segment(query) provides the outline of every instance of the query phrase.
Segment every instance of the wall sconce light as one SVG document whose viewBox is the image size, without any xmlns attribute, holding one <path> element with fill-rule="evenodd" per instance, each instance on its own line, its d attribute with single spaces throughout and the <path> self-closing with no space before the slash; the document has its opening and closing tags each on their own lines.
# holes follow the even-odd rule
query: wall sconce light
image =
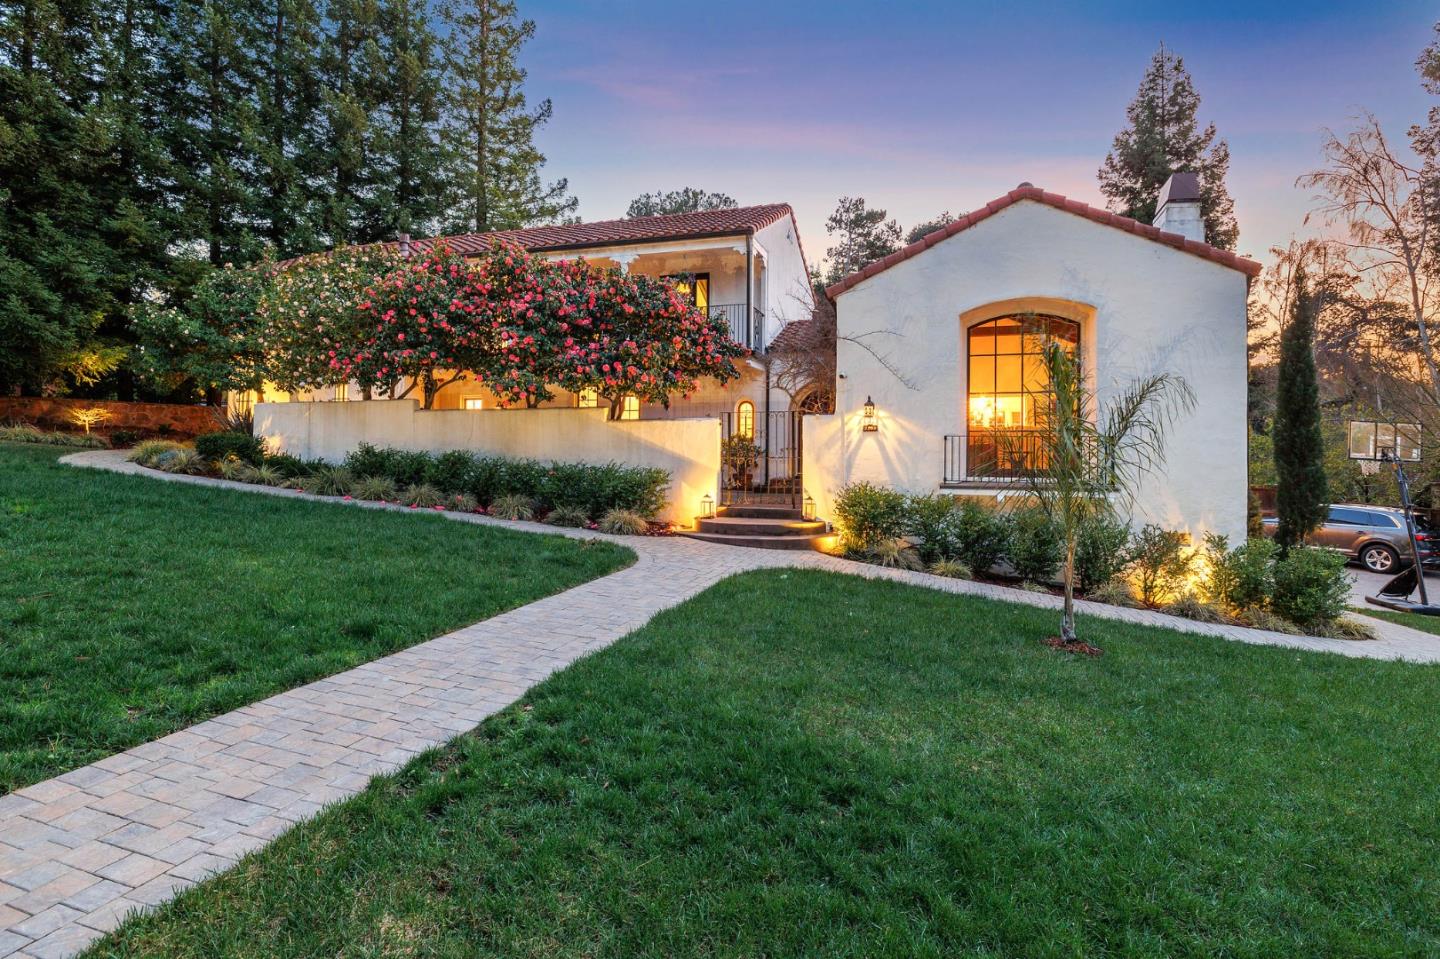
<svg viewBox="0 0 1440 959">
<path fill-rule="evenodd" d="M 872 398 L 868 396 L 863 407 L 862 426 L 862 432 L 878 432 L 878 422 L 877 422 L 875 405 Z"/>
<path fill-rule="evenodd" d="M 806 521 L 813 521 L 815 518 L 815 502 L 812 496 L 807 493 L 803 500 L 802 518 Z"/>
<path fill-rule="evenodd" d="M 701 518 L 713 518 L 715 514 L 714 498 L 708 493 L 701 499 Z"/>
</svg>

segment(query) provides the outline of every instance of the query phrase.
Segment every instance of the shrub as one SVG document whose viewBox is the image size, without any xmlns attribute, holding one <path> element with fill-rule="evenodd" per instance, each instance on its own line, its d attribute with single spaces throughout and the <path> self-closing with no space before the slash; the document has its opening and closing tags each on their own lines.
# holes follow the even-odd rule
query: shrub
<svg viewBox="0 0 1440 959">
<path fill-rule="evenodd" d="M 234 482 L 253 483 L 254 466 L 242 460 L 233 458 L 228 458 L 220 461 L 217 465 L 219 474 L 222 479 Z"/>
<path fill-rule="evenodd" d="M 84 448 L 102 448 L 108 445 L 104 438 L 94 435 L 45 431 L 31 425 L 22 423 L 0 427 L 0 441 Z"/>
<path fill-rule="evenodd" d="M 955 556 L 977 573 L 986 573 L 1004 558 L 1009 547 L 1012 525 L 1008 516 L 969 497 L 960 499 L 957 507 L 950 516 L 952 548 Z"/>
<path fill-rule="evenodd" d="M 474 513 L 479 509 L 478 501 L 470 493 L 461 493 L 448 494 L 443 505 L 446 510 L 459 512 Z"/>
<path fill-rule="evenodd" d="M 1291 635 L 1299 635 L 1302 631 L 1289 621 L 1262 607 L 1251 607 L 1241 610 L 1237 615 L 1237 620 L 1245 625 L 1259 629 Z"/>
<path fill-rule="evenodd" d="M 314 470 L 302 479 L 299 488 L 308 493 L 324 496 L 344 496 L 349 494 L 355 481 L 352 472 L 344 467 L 325 466 Z"/>
<path fill-rule="evenodd" d="M 973 579 L 973 573 L 970 567 L 961 560 L 952 558 L 944 558 L 935 561 L 928 567 L 928 571 L 932 574 L 949 578 L 964 579 Z"/>
<path fill-rule="evenodd" d="M 464 494 L 469 495 L 470 475 L 475 459 L 474 455 L 465 450 L 452 450 L 428 460 L 425 475 L 425 482 L 448 494 Z"/>
<path fill-rule="evenodd" d="M 616 535 L 642 535 L 648 531 L 648 523 L 645 517 L 636 512 L 622 509 L 611 509 L 601 516 L 598 526 L 601 532 Z"/>
<path fill-rule="evenodd" d="M 265 456 L 264 439 L 236 432 L 217 432 L 198 436 L 194 442 L 194 447 L 202 456 L 217 462 L 231 456 L 254 466 L 263 463 Z"/>
<path fill-rule="evenodd" d="M 1185 579 L 1193 565 L 1193 555 L 1188 548 L 1188 535 L 1183 532 L 1164 529 L 1154 524 L 1147 524 L 1137 534 L 1134 541 L 1130 570 L 1133 582 L 1142 603 L 1153 607 L 1178 597 L 1183 589 Z"/>
<path fill-rule="evenodd" d="M 544 518 L 547 524 L 563 527 L 582 528 L 588 525 L 589 517 L 585 510 L 575 506 L 557 506 Z"/>
<path fill-rule="evenodd" d="M 1305 628 L 1334 623 L 1348 608 L 1350 585 L 1345 570 L 1345 557 L 1339 553 L 1312 547 L 1293 547 L 1274 564 L 1274 589 L 1270 606 L 1274 612 L 1300 626 Z"/>
<path fill-rule="evenodd" d="M 1232 608 L 1263 607 L 1268 604 L 1274 591 L 1274 562 L 1279 546 L 1272 540 L 1260 538 L 1248 541 L 1227 554 L 1226 561 L 1235 576 L 1231 587 L 1230 604 Z"/>
<path fill-rule="evenodd" d="M 430 484 L 419 483 L 407 486 L 400 494 L 399 502 L 415 508 L 432 508 L 445 505 L 446 496 Z"/>
<path fill-rule="evenodd" d="M 886 568 L 894 568 L 917 571 L 925 568 L 916 550 L 912 549 L 906 540 L 898 538 L 891 538 L 880 541 L 864 554 L 867 561 Z"/>
<path fill-rule="evenodd" d="M 491 515 L 502 519 L 514 521 L 528 521 L 534 518 L 534 504 L 528 496 L 516 493 L 508 493 L 496 498 L 490 508 Z"/>
<path fill-rule="evenodd" d="M 132 429 L 121 428 L 111 431 L 110 436 L 111 445 L 115 447 L 128 447 L 133 445 L 140 440 L 142 435 L 140 431 Z"/>
<path fill-rule="evenodd" d="M 1110 517 L 1097 516 L 1080 523 L 1076 537 L 1075 566 L 1076 583 L 1081 591 L 1087 593 L 1117 577 L 1129 563 L 1130 530 L 1128 525 Z"/>
<path fill-rule="evenodd" d="M 154 467 L 159 457 L 164 453 L 185 448 L 182 444 L 166 440 L 149 440 L 137 444 L 131 451 L 127 457 L 128 460 L 142 466 Z"/>
<path fill-rule="evenodd" d="M 285 475 L 267 463 L 253 469 L 250 482 L 273 487 L 283 486 L 288 479 Z"/>
<path fill-rule="evenodd" d="M 267 455 L 264 460 L 264 465 L 286 478 L 294 478 L 306 476 L 310 470 L 306 462 L 290 454 L 280 453 L 279 454 Z"/>
<path fill-rule="evenodd" d="M 1349 640 L 1360 640 L 1365 641 L 1379 639 L 1378 634 L 1371 625 L 1356 617 L 1343 616 L 1329 623 L 1318 624 L 1311 628 L 1315 635 L 1327 638 Z"/>
<path fill-rule="evenodd" d="M 1162 612 L 1179 617 L 1201 622 L 1214 623 L 1223 623 L 1227 621 L 1224 611 L 1219 607 L 1204 600 L 1192 593 L 1186 593 L 1161 608 Z"/>
<path fill-rule="evenodd" d="M 1106 582 L 1099 584 L 1086 594 L 1084 598 L 1090 601 L 1129 608 L 1134 608 L 1140 605 L 1130 584 L 1122 578 L 1117 577 Z"/>
<path fill-rule="evenodd" d="M 847 551 L 866 553 L 873 551 L 880 543 L 902 536 L 906 530 L 906 496 L 900 492 L 866 482 L 848 484 L 840 490 L 834 508 L 840 528 L 842 541 Z"/>
<path fill-rule="evenodd" d="M 195 450 L 181 447 L 163 452 L 156 456 L 153 463 L 154 467 L 169 473 L 195 475 L 204 473 L 210 464 Z"/>
<path fill-rule="evenodd" d="M 397 501 L 399 497 L 399 490 L 394 481 L 386 476 L 365 476 L 356 480 L 350 494 L 357 499 L 369 501 L 383 501 L 390 502 Z"/>
<path fill-rule="evenodd" d="M 1031 507 L 1018 510 L 1013 515 L 1014 523 L 1006 556 L 1016 575 L 1023 580 L 1031 582 L 1052 581 L 1063 559 L 1063 538 L 1058 525 L 1041 509 Z"/>
<path fill-rule="evenodd" d="M 428 453 L 375 447 L 370 444 L 361 442 L 356 450 L 347 455 L 344 464 L 353 474 L 364 476 L 387 476 L 403 487 L 425 484 L 433 459 Z"/>
<path fill-rule="evenodd" d="M 917 540 L 917 551 L 924 562 L 930 565 L 941 559 L 954 556 L 954 525 L 955 501 L 953 497 L 935 494 L 916 494 L 907 497 L 905 507 L 905 533 Z"/>
</svg>

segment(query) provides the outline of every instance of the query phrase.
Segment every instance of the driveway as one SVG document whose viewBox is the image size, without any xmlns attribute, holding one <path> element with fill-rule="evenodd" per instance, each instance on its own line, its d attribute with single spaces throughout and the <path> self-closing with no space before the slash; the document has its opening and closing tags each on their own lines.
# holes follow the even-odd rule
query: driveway
<svg viewBox="0 0 1440 959">
<path fill-rule="evenodd" d="M 1366 605 L 1364 597 L 1368 595 L 1375 595 L 1384 584 L 1393 577 L 1389 574 L 1373 573 L 1351 564 L 1348 568 L 1352 583 L 1351 601 L 1354 606 L 1362 607 Z M 1440 602 L 1440 574 L 1431 571 L 1425 576 L 1427 590 L 1432 602 Z"/>
</svg>

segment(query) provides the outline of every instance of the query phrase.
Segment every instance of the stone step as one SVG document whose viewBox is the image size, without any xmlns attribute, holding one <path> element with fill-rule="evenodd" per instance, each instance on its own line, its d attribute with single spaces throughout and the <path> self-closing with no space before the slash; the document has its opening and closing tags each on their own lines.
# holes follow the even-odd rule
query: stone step
<svg viewBox="0 0 1440 959">
<path fill-rule="evenodd" d="M 698 532 L 736 535 L 767 536 L 823 535 L 826 531 L 825 523 L 818 521 L 806 521 L 801 519 L 783 518 L 738 517 L 727 514 L 711 518 L 699 518 L 696 522 Z"/>
<path fill-rule="evenodd" d="M 680 534 L 693 539 L 717 544 L 767 549 L 796 550 L 820 549 L 820 545 L 826 536 L 798 535 L 777 536 L 755 535 L 742 535 L 696 532 Z"/>
<path fill-rule="evenodd" d="M 802 510 L 786 506 L 751 504 L 747 505 L 731 505 L 720 507 L 717 511 L 717 517 L 733 518 L 746 518 L 780 520 L 801 520 L 803 516 Z"/>
</svg>

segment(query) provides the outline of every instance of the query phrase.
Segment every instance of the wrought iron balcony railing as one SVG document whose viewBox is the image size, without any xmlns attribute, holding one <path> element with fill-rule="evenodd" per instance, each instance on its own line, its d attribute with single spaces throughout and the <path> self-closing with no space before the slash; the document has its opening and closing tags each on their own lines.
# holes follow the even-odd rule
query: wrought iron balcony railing
<svg viewBox="0 0 1440 959">
<path fill-rule="evenodd" d="M 731 338 L 739 344 L 757 350 L 763 350 L 765 339 L 765 314 L 759 307 L 750 309 L 750 316 L 747 322 L 747 305 L 742 304 L 711 304 L 708 308 L 711 319 L 723 319 L 729 328 Z"/>
<path fill-rule="evenodd" d="M 977 429 L 964 434 L 946 435 L 944 439 L 942 483 L 949 484 L 993 480 L 1016 480 L 1032 475 L 1045 465 L 1045 453 L 1039 431 L 1018 428 L 1004 429 Z"/>
</svg>

